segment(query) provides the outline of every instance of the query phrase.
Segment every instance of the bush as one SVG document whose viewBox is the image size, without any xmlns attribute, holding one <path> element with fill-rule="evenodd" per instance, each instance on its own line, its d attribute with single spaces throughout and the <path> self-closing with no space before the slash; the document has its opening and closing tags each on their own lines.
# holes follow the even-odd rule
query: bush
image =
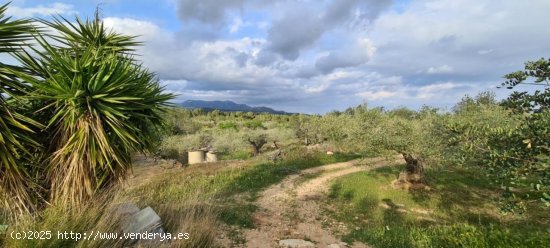
<svg viewBox="0 0 550 248">
<path fill-rule="evenodd" d="M 228 129 L 232 129 L 236 131 L 238 131 L 238 127 L 236 123 L 231 121 L 227 122 L 221 122 L 218 124 L 218 128 L 223 130 Z"/>
<path fill-rule="evenodd" d="M 263 124 L 260 120 L 248 120 L 250 121 L 246 121 L 244 124 L 245 127 L 251 129 L 265 129 L 264 125 Z"/>
</svg>

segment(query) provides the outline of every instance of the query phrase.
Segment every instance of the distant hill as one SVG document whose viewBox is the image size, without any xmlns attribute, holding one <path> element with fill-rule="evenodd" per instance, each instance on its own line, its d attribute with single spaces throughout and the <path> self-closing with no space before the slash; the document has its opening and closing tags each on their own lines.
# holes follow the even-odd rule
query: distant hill
<svg viewBox="0 0 550 248">
<path fill-rule="evenodd" d="M 278 111 L 271 108 L 262 106 L 258 107 L 254 107 L 244 104 L 240 104 L 230 101 L 214 101 L 192 100 L 187 100 L 179 104 L 183 107 L 191 109 L 202 109 L 207 111 L 216 110 L 231 112 L 235 112 L 239 111 L 246 112 L 262 113 L 281 114 L 291 114 L 283 111 Z"/>
</svg>

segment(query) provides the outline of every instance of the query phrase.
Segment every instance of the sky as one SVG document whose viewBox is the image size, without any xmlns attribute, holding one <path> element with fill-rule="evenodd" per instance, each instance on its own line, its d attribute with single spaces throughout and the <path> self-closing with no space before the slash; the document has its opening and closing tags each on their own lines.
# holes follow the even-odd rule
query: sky
<svg viewBox="0 0 550 248">
<path fill-rule="evenodd" d="M 146 67 L 157 74 L 166 91 L 177 94 L 176 102 L 187 100 L 229 100 L 256 106 L 266 106 L 290 112 L 323 113 L 365 103 L 369 106 L 382 106 L 386 108 L 407 107 L 414 109 L 426 104 L 448 110 L 466 94 L 473 95 L 486 90 L 494 91 L 498 98 L 503 98 L 512 92 L 505 89 L 496 89 L 505 74 L 522 69 L 524 62 L 550 56 L 550 29 L 547 15 L 550 10 L 550 0 L 486 0 L 262 0 L 102 0 L 58 1 L 14 0 L 8 10 L 8 14 L 17 18 L 49 18 L 57 13 L 67 17 L 93 17 L 96 6 L 100 6 L 102 18 L 106 26 L 118 32 L 137 36 L 144 45 L 138 48 L 139 58 Z"/>
</svg>

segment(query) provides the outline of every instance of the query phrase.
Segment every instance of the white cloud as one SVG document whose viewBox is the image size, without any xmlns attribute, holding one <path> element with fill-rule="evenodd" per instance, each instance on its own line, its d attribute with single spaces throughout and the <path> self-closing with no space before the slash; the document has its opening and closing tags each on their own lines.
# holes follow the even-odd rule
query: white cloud
<svg viewBox="0 0 550 248">
<path fill-rule="evenodd" d="M 438 98 L 447 97 L 448 95 L 448 91 L 452 90 L 461 86 L 461 85 L 450 82 L 433 84 L 430 85 L 422 86 L 418 88 L 416 98 L 423 99 L 427 99 Z"/>
<path fill-rule="evenodd" d="M 235 33 L 241 29 L 245 23 L 243 21 L 241 17 L 235 17 L 232 22 L 230 26 L 229 27 L 229 32 L 231 33 Z"/>
<path fill-rule="evenodd" d="M 495 50 L 491 49 L 481 49 L 483 50 L 478 50 L 477 53 L 481 55 L 485 55 L 493 52 Z"/>
<path fill-rule="evenodd" d="M 381 100 L 383 99 L 395 97 L 397 94 L 398 96 L 398 92 L 382 91 L 366 91 L 364 92 L 358 93 L 357 95 L 364 98 L 368 101 L 371 100 Z"/>
<path fill-rule="evenodd" d="M 151 22 L 147 21 L 143 21 L 129 18 L 107 17 L 103 19 L 103 21 L 105 26 L 114 30 L 118 32 L 130 35 L 136 36 L 140 36 L 139 40 L 140 39 L 145 39 L 147 40 L 153 38 L 158 35 L 161 31 L 160 27 Z"/>
<path fill-rule="evenodd" d="M 331 72 L 338 68 L 355 67 L 365 63 L 371 59 L 374 54 L 376 50 L 371 41 L 365 38 L 360 38 L 355 41 L 355 44 L 351 45 L 345 47 L 340 50 L 332 51 L 321 56 L 316 59 L 315 65 L 318 69 L 324 72 Z"/>
<path fill-rule="evenodd" d="M 9 16 L 13 16 L 17 18 L 26 18 L 38 16 L 64 15 L 71 15 L 79 13 L 75 10 L 73 5 L 62 3 L 57 2 L 49 5 L 40 5 L 33 7 L 22 7 L 14 5 L 10 5 L 5 13 Z"/>
<path fill-rule="evenodd" d="M 445 74 L 450 73 L 454 71 L 452 67 L 447 65 L 441 65 L 443 66 L 435 67 L 431 67 L 426 70 L 426 73 L 429 74 Z"/>
</svg>

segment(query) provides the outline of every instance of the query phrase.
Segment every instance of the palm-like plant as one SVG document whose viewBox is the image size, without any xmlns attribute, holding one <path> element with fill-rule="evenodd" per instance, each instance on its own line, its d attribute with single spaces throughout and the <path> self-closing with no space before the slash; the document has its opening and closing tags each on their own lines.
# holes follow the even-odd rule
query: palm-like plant
<svg viewBox="0 0 550 248">
<path fill-rule="evenodd" d="M 3 208 L 16 215 L 28 213 L 32 211 L 34 207 L 29 189 L 31 183 L 25 163 L 30 154 L 27 148 L 30 146 L 37 146 L 38 144 L 32 137 L 32 127 L 39 124 L 21 114 L 14 111 L 10 106 L 9 102 L 14 100 L 15 97 L 29 90 L 28 85 L 20 82 L 15 76 L 14 72 L 22 73 L 22 68 L 16 66 L 0 63 L 0 198 Z M 35 29 L 29 20 L 13 20 L 5 15 L 7 4 L 0 6 L 0 53 L 13 53 L 21 51 L 26 41 L 32 38 L 31 34 Z"/>
<path fill-rule="evenodd" d="M 130 154 L 135 151 L 143 151 L 150 148 L 155 128 L 163 124 L 161 114 L 172 95 L 163 93 L 155 75 L 142 68 L 127 52 L 132 51 L 130 46 L 138 44 L 130 37 L 107 31 L 97 18 L 93 21 L 82 21 L 77 19 L 77 24 L 72 24 L 66 20 L 61 21 L 57 19 L 53 22 L 42 21 L 59 32 L 47 37 L 59 41 L 59 45 L 51 45 L 49 40 L 40 36 L 36 36 L 40 49 L 33 49 L 37 56 L 26 53 L 19 54 L 19 60 L 31 73 L 17 75 L 35 88 L 34 97 L 43 103 L 43 108 L 38 111 L 51 111 L 51 118 L 47 119 L 48 130 L 54 135 L 46 146 L 53 155 L 48 160 L 48 177 L 51 184 L 51 196 L 54 201 L 77 205 L 90 198 L 98 190 L 109 186 L 123 178 L 126 172 L 131 166 Z"/>
</svg>

